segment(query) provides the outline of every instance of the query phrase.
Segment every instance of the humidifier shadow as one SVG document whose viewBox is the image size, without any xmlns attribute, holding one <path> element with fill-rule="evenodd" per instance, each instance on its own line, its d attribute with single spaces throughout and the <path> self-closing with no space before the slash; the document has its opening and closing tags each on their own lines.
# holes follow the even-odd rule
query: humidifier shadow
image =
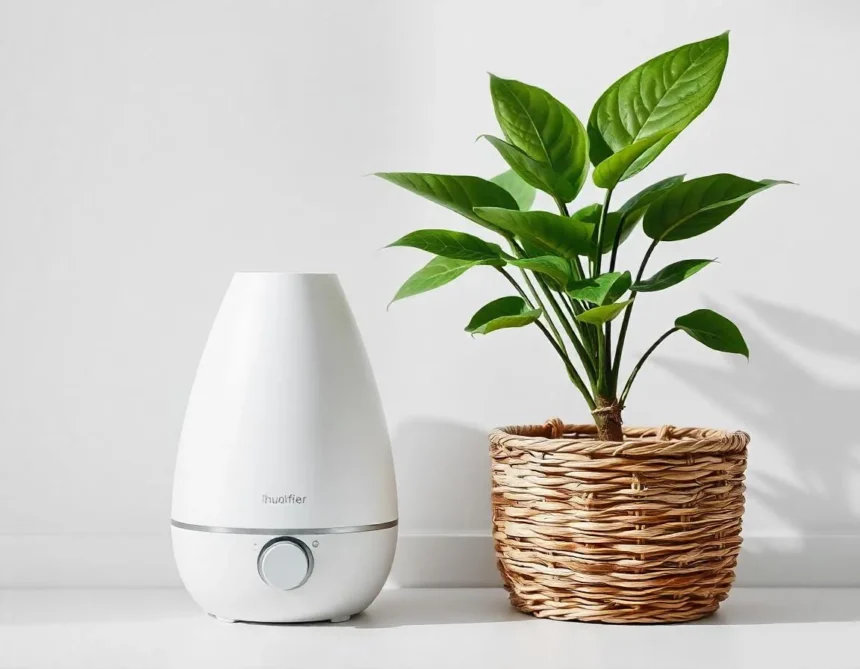
<svg viewBox="0 0 860 669">
<path fill-rule="evenodd" d="M 856 565 L 860 552 L 860 516 L 853 487 L 860 476 L 860 439 L 854 425 L 857 407 L 860 403 L 860 381 L 833 378 L 816 368 L 815 359 L 856 364 L 860 359 L 860 333 L 824 316 L 742 295 L 733 305 L 706 304 L 730 316 L 747 338 L 752 361 L 738 370 L 656 356 L 653 363 L 736 418 L 735 426 L 752 434 L 747 478 L 747 503 L 786 526 L 777 536 L 761 536 L 745 528 L 746 540 L 738 563 L 738 586 L 860 586 Z M 832 606 L 823 600 L 802 605 L 785 603 L 783 611 L 776 600 L 764 599 L 748 602 L 749 610 L 742 610 L 744 593 L 733 593 L 719 614 L 704 624 L 733 624 L 733 619 L 781 622 L 860 620 L 860 599 L 850 594 L 834 598 Z M 764 437 L 778 449 L 790 473 L 778 476 L 765 470 L 755 452 L 757 435 Z M 748 309 L 751 318 L 740 317 L 738 304 Z M 810 351 L 810 359 L 802 359 L 798 348 Z"/>
<path fill-rule="evenodd" d="M 480 587 L 501 585 L 491 541 L 490 465 L 487 429 L 427 418 L 414 418 L 402 422 L 391 432 L 398 487 L 400 525 L 398 547 L 388 585 L 401 588 L 424 587 Z"/>
</svg>

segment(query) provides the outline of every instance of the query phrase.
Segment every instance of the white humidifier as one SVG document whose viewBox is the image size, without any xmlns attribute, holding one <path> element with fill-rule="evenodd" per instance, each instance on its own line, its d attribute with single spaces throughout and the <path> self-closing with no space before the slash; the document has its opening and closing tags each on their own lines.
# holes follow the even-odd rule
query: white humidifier
<svg viewBox="0 0 860 669">
<path fill-rule="evenodd" d="M 184 585 L 201 608 L 219 620 L 264 622 L 343 621 L 365 609 L 379 593 L 387 577 L 394 557 L 398 521 L 395 482 L 388 434 L 373 375 L 355 323 L 335 274 L 239 273 L 234 276 L 211 330 L 190 396 L 180 442 L 174 484 L 171 526 L 175 559 Z"/>
</svg>

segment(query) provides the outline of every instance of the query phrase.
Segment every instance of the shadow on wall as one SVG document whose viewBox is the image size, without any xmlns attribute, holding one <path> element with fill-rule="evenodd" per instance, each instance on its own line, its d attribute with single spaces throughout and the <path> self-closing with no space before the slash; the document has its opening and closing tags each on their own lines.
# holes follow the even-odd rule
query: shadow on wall
<svg viewBox="0 0 860 669">
<path fill-rule="evenodd" d="M 401 422 L 393 431 L 392 442 L 398 486 L 400 537 L 397 554 L 389 583 L 401 587 L 445 587 L 495 585 L 500 584 L 490 537 L 491 512 L 490 507 L 491 474 L 487 433 L 472 426 L 426 418 L 417 418 Z"/>
<path fill-rule="evenodd" d="M 654 359 L 659 366 L 734 414 L 752 434 L 750 466 L 754 473 L 747 493 L 750 500 L 765 507 L 791 527 L 796 537 L 757 538 L 746 543 L 739 562 L 739 582 L 761 585 L 797 584 L 800 577 L 809 585 L 860 584 L 860 574 L 856 569 L 860 553 L 860 518 L 857 513 L 859 493 L 852 490 L 860 479 L 860 438 L 853 426 L 860 403 L 860 381 L 836 382 L 801 365 L 772 342 L 778 337 L 813 353 L 860 365 L 860 334 L 835 321 L 796 308 L 779 305 L 744 295 L 738 299 L 755 314 L 762 327 L 731 315 L 749 342 L 753 363 L 742 385 L 732 370 L 723 371 L 692 362 Z M 799 482 L 798 486 L 760 470 L 755 453 L 755 434 L 765 434 L 780 449 Z"/>
</svg>

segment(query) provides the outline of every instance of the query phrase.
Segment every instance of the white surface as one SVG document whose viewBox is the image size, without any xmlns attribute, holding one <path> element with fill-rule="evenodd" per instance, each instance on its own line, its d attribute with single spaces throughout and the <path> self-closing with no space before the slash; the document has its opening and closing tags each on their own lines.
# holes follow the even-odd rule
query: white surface
<svg viewBox="0 0 860 669">
<path fill-rule="evenodd" d="M 32 591 L 0 591 L 0 667 L 109 669 L 155 667 L 261 668 L 266 667 L 373 668 L 446 667 L 520 669 L 547 667 L 586 669 L 761 669 L 768 666 L 783 669 L 843 669 L 860 667 L 856 644 L 860 633 L 860 590 L 818 590 L 736 589 L 716 617 L 690 624 L 662 626 L 618 626 L 547 621 L 525 616 L 510 608 L 503 590 L 386 590 L 366 613 L 344 624 L 276 626 L 219 623 L 201 614 L 181 589 L 160 590 Z"/>
<path fill-rule="evenodd" d="M 461 331 L 473 312 L 508 289 L 479 268 L 436 292 L 384 308 L 401 281 L 426 260 L 419 251 L 378 249 L 416 227 L 478 230 L 455 215 L 365 175 L 377 170 L 421 170 L 494 175 L 504 164 L 476 135 L 497 130 L 488 94 L 487 71 L 546 87 L 585 119 L 595 98 L 618 76 L 660 51 L 731 28 L 731 56 L 716 100 L 647 171 L 626 184 L 618 199 L 662 176 L 730 171 L 746 177 L 791 179 L 801 184 L 758 195 L 727 223 L 702 237 L 658 250 L 654 269 L 679 258 L 718 257 L 721 262 L 637 309 L 627 349 L 634 360 L 677 315 L 704 305 L 724 312 L 742 327 L 753 354 L 748 365 L 679 338 L 658 350 L 630 397 L 628 423 L 696 425 L 741 429 L 752 433 L 746 536 L 763 538 L 758 562 L 793 583 L 832 574 L 820 548 L 846 568 L 860 563 L 860 435 L 853 423 L 860 396 L 860 310 L 853 308 L 858 230 L 850 214 L 860 136 L 854 127 L 860 4 L 836 0 L 745 0 L 569 2 L 503 0 L 238 2 L 218 0 L 151 2 L 0 1 L 0 361 L 0 555 L 2 583 L 145 582 L 175 583 L 167 529 L 172 471 L 185 403 L 212 319 L 233 272 L 244 269 L 339 270 L 373 363 L 392 433 L 404 535 L 452 536 L 489 533 L 489 469 L 485 433 L 494 425 L 538 421 L 554 415 L 585 421 L 584 407 L 539 335 L 522 329 L 473 339 Z M 621 254 L 625 269 L 645 248 L 635 234 Z M 125 556 L 141 558 L 139 570 L 123 569 Z M 59 541 L 72 553 L 44 551 Z"/>
</svg>

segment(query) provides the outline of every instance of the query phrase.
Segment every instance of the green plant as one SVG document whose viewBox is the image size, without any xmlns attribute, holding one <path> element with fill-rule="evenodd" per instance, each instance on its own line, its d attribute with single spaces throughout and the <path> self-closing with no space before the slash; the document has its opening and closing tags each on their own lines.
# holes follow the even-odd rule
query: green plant
<svg viewBox="0 0 860 669">
<path fill-rule="evenodd" d="M 701 309 L 680 317 L 638 360 L 623 386 L 619 385 L 623 350 L 635 304 L 647 293 L 670 288 L 708 266 L 713 260 L 693 259 L 672 263 L 646 279 L 645 268 L 657 244 L 685 240 L 711 230 L 737 211 L 749 197 L 782 182 L 751 180 L 725 173 L 684 180 L 683 175 L 665 179 L 646 187 L 613 211 L 612 198 L 618 184 L 645 169 L 709 104 L 718 90 L 728 56 L 729 42 L 727 33 L 659 55 L 616 80 L 594 104 L 586 128 L 566 106 L 540 88 L 490 75 L 490 89 L 495 113 L 505 139 L 484 135 L 511 169 L 489 181 L 478 177 L 412 173 L 377 173 L 380 177 L 450 209 L 503 238 L 505 247 L 466 233 L 439 229 L 414 231 L 390 245 L 420 248 L 436 256 L 402 285 L 394 301 L 445 285 L 476 265 L 493 269 L 517 292 L 489 303 L 475 313 L 465 330 L 483 335 L 499 329 L 535 325 L 550 343 L 591 410 L 601 439 L 621 441 L 622 410 L 638 371 L 657 346 L 675 332 L 683 332 L 712 349 L 749 356 L 743 336 L 732 322 L 711 310 Z M 652 240 L 635 274 L 617 269 L 619 247 L 640 224 L 645 235 Z M 603 202 L 568 211 L 586 180 L 591 164 L 594 184 L 605 191 Z M 551 196 L 560 212 L 530 211 L 537 188 Z M 613 337 L 613 320 L 621 316 L 621 327 Z"/>
</svg>

